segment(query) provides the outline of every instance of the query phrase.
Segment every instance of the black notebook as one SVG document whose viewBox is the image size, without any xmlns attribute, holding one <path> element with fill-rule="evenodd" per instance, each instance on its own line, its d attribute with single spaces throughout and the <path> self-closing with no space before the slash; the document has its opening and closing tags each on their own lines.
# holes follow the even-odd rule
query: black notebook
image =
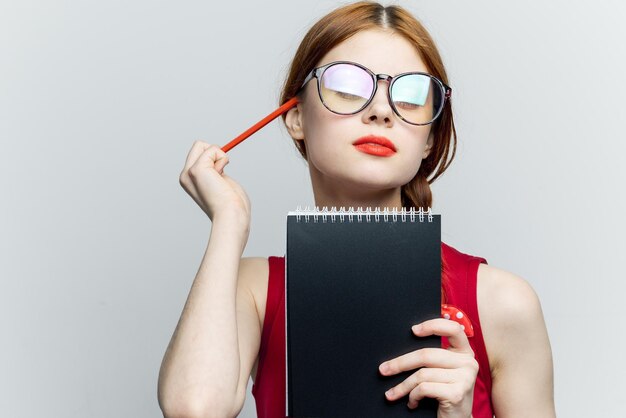
<svg viewBox="0 0 626 418">
<path fill-rule="evenodd" d="M 436 417 L 437 400 L 423 399 L 416 410 L 407 408 L 408 396 L 392 403 L 385 398 L 385 391 L 406 379 L 413 371 L 390 376 L 381 376 L 377 368 L 382 362 L 424 347 L 441 347 L 441 340 L 439 336 L 417 337 L 411 331 L 412 325 L 441 316 L 441 247 L 440 216 L 427 211 L 336 210 L 290 211 L 287 220 L 286 281 L 287 416 L 295 418 L 325 418 Z"/>
</svg>

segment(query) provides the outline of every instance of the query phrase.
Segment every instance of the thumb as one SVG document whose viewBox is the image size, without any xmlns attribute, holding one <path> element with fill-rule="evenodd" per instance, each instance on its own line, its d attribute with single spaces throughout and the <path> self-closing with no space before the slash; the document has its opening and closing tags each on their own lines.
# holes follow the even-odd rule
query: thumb
<svg viewBox="0 0 626 418">
<path fill-rule="evenodd" d="M 218 173 L 223 174 L 224 167 L 230 162 L 227 157 L 223 159 L 221 159 L 215 162 L 214 168 Z"/>
</svg>

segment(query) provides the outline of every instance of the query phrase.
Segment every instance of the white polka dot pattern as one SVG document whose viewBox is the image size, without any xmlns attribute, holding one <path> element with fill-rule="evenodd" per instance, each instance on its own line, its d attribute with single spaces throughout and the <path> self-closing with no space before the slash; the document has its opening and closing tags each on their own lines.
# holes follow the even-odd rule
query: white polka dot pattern
<svg viewBox="0 0 626 418">
<path fill-rule="evenodd" d="M 474 333 L 473 328 L 471 322 L 465 313 L 460 309 L 452 305 L 442 304 L 441 307 L 441 316 L 448 320 L 452 320 L 460 324 L 465 333 L 468 337 L 473 337 Z"/>
</svg>

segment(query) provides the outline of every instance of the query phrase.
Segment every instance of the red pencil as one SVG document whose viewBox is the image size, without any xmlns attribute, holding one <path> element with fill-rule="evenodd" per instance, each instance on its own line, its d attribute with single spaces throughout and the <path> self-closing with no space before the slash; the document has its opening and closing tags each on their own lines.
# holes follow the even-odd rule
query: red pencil
<svg viewBox="0 0 626 418">
<path fill-rule="evenodd" d="M 222 151 L 227 152 L 241 142 L 247 138 L 267 124 L 277 117 L 281 115 L 286 112 L 293 107 L 299 102 L 296 96 L 286 102 L 281 106 L 258 122 L 241 134 L 227 144 L 222 147 Z"/>
</svg>

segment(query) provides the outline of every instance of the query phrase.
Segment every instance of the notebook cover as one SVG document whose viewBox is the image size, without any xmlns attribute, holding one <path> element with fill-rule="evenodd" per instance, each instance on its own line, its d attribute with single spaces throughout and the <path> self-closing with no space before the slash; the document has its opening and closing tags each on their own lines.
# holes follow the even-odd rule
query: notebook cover
<svg viewBox="0 0 626 418">
<path fill-rule="evenodd" d="M 321 215 L 315 223 L 312 217 L 298 220 L 291 212 L 287 218 L 286 286 L 287 332 L 287 415 L 294 418 L 313 417 L 345 418 L 350 417 L 436 417 L 437 400 L 423 399 L 415 411 L 407 407 L 408 395 L 395 402 L 386 401 L 384 392 L 402 381 L 415 371 L 406 372 L 393 376 L 381 376 L 377 369 L 381 362 L 424 347 L 441 347 L 441 337 L 415 337 L 410 329 L 412 325 L 440 316 L 441 292 L 441 249 L 440 216 L 425 217 L 423 221 L 382 220 L 375 222 L 373 216 L 369 221 L 340 221 L 331 216 L 323 223 Z"/>
</svg>

